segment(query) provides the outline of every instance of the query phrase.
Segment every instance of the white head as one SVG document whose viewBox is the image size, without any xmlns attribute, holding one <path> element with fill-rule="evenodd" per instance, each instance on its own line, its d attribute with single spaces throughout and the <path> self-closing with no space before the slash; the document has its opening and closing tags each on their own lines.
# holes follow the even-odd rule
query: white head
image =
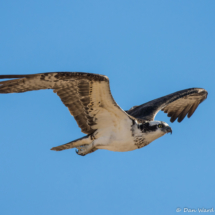
<svg viewBox="0 0 215 215">
<path fill-rule="evenodd" d="M 144 135 L 146 139 L 150 142 L 162 136 L 167 133 L 172 133 L 172 129 L 171 128 L 167 123 L 160 121 L 149 121 L 142 124 L 139 124 L 138 127 Z"/>
<path fill-rule="evenodd" d="M 147 125 L 147 121 L 145 124 L 148 128 L 149 131 L 160 131 L 165 134 L 166 133 L 172 133 L 172 129 L 171 128 L 166 122 L 160 121 L 149 121 Z"/>
</svg>

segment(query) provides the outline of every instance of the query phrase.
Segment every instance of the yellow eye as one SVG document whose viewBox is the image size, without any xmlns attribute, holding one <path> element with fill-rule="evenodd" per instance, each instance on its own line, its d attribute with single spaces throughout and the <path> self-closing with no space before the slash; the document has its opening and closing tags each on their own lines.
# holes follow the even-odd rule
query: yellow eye
<svg viewBox="0 0 215 215">
<path fill-rule="evenodd" d="M 161 128 L 164 126 L 161 124 L 159 124 L 158 127 Z"/>
</svg>

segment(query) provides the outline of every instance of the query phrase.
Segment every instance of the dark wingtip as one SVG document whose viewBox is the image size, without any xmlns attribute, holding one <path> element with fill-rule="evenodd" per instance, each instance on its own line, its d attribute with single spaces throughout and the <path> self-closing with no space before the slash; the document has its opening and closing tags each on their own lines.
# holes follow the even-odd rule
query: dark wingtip
<svg viewBox="0 0 215 215">
<path fill-rule="evenodd" d="M 175 120 L 170 119 L 170 122 L 173 123 L 174 123 Z"/>
<path fill-rule="evenodd" d="M 178 116 L 175 116 L 173 115 L 170 120 L 171 123 L 172 121 L 172 123 L 176 120 Z"/>
<path fill-rule="evenodd" d="M 0 79 L 5 79 L 18 78 L 23 78 L 27 75 L 0 75 Z"/>
<path fill-rule="evenodd" d="M 178 118 L 177 122 L 178 120 L 178 123 L 181 123 L 184 118 L 182 119 Z"/>
</svg>

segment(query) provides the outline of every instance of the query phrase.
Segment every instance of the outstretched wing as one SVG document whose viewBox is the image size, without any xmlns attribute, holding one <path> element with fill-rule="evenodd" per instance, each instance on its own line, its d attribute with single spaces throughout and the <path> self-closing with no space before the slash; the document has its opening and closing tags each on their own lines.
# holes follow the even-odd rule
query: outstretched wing
<svg viewBox="0 0 215 215">
<path fill-rule="evenodd" d="M 83 133 L 90 134 L 99 128 L 109 126 L 118 121 L 126 119 L 127 121 L 128 117 L 127 114 L 117 105 L 112 96 L 110 90 L 109 84 L 109 80 L 106 76 L 88 73 L 72 72 L 55 72 L 53 73 L 46 73 L 27 75 L 0 75 L 0 79 L 12 79 L 14 80 L 4 81 L 0 82 L 0 93 L 18 93 L 35 90 L 46 89 L 53 89 L 56 94 L 60 97 L 62 101 L 69 110 L 74 117 L 77 122 Z"/>
<path fill-rule="evenodd" d="M 186 115 L 190 118 L 200 103 L 204 101 L 207 97 L 208 94 L 207 91 L 201 88 L 189 88 L 191 89 L 187 89 L 176 92 L 168 95 L 148 102 L 139 106 L 135 106 L 126 112 L 132 116 L 137 118 L 141 118 L 145 120 L 152 121 L 155 117 L 157 113 L 161 110 L 168 114 L 169 115 L 166 116 L 171 117 L 170 121 L 173 122 L 178 118 L 178 122 L 180 122 L 184 119 Z"/>
</svg>

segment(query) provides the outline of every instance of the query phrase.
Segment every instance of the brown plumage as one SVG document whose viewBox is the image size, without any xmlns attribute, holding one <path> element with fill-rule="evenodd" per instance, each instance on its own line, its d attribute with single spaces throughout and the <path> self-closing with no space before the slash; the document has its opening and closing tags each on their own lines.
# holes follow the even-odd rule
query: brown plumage
<svg viewBox="0 0 215 215">
<path fill-rule="evenodd" d="M 75 72 L 56 72 L 52 73 L 46 73 L 27 75 L 0 75 L 0 79 L 8 79 L 15 78 L 17 79 L 6 81 L 0 82 L 0 93 L 17 93 L 35 90 L 46 89 L 53 89 L 55 93 L 59 96 L 64 104 L 68 108 L 70 112 L 74 117 L 77 122 L 83 133 L 92 134 L 97 128 L 97 122 L 96 113 L 102 111 L 107 113 L 108 111 L 119 112 L 123 112 L 118 106 L 112 97 L 111 92 L 110 94 L 109 80 L 106 76 L 95 74 Z"/>
<path fill-rule="evenodd" d="M 129 114 L 134 117 L 139 118 L 150 121 L 154 120 L 154 119 L 156 115 L 160 110 L 164 111 L 165 114 L 166 112 L 168 117 L 171 117 L 170 121 L 173 122 L 178 118 L 178 122 L 180 122 L 184 119 L 186 115 L 190 118 L 197 108 L 200 103 L 204 101 L 207 97 L 208 94 L 207 91 L 201 88 L 189 88 L 191 89 L 182 90 L 168 95 L 148 102 L 139 106 L 135 106 L 126 112 Z"/>
<path fill-rule="evenodd" d="M 72 72 L 54 72 L 52 73 L 46 73 L 27 75 L 0 75 L 0 79 L 13 79 L 0 82 L 0 93 L 19 93 L 29 91 L 44 89 L 52 89 L 57 94 L 73 116 L 77 122 L 83 133 L 87 134 L 87 136 L 60 146 L 52 148 L 52 150 L 60 151 L 62 150 L 77 147 L 79 155 L 85 155 L 94 151 L 100 148 L 116 151 L 127 151 L 136 149 L 135 132 L 139 135 L 143 135 L 142 139 L 145 145 L 159 137 L 155 135 L 154 137 L 149 135 L 147 140 L 147 136 L 143 131 L 139 131 L 145 122 L 153 120 L 160 109 L 169 115 L 167 116 L 172 118 L 169 121 L 174 122 L 177 118 L 180 123 L 186 116 L 191 117 L 200 103 L 204 101 L 207 97 L 207 91 L 201 88 L 192 88 L 179 91 L 132 108 L 127 111 L 123 111 L 114 100 L 110 91 L 109 80 L 106 76 L 88 73 Z M 153 126 L 157 131 L 158 125 L 154 122 L 152 122 L 151 131 Z M 163 124 L 164 128 L 166 126 L 166 132 L 173 131 L 167 125 Z"/>
</svg>

